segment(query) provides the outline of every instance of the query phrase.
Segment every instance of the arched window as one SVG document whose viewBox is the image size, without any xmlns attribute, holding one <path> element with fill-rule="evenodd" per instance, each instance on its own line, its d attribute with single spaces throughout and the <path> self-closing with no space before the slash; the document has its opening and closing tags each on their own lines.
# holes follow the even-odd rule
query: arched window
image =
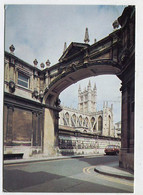
<svg viewBox="0 0 143 195">
<path fill-rule="evenodd" d="M 82 127 L 82 116 L 80 114 L 79 119 L 79 127 Z"/>
<path fill-rule="evenodd" d="M 95 118 L 93 116 L 91 119 L 91 125 L 93 129 L 93 127 L 95 122 Z"/>
<path fill-rule="evenodd" d="M 102 117 L 100 115 L 98 118 L 98 131 L 102 131 Z"/>
<path fill-rule="evenodd" d="M 93 127 L 93 131 L 96 131 L 96 122 Z"/>
<path fill-rule="evenodd" d="M 76 115 L 74 113 L 71 118 L 71 123 L 74 128 L 76 125 Z"/>
<path fill-rule="evenodd" d="M 69 114 L 70 113 L 66 112 L 63 119 L 64 119 L 64 125 L 69 125 Z"/>
<path fill-rule="evenodd" d="M 87 116 L 85 119 L 85 127 L 88 127 L 88 123 L 89 123 Z"/>
</svg>

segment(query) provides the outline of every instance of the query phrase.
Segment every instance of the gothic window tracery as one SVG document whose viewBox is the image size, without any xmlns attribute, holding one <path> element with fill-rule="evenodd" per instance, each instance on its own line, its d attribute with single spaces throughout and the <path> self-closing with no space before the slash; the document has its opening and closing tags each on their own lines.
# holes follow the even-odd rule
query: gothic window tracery
<svg viewBox="0 0 143 195">
<path fill-rule="evenodd" d="M 71 118 L 71 123 L 74 128 L 76 125 L 76 115 L 74 113 Z"/>
<path fill-rule="evenodd" d="M 69 114 L 70 113 L 66 112 L 63 119 L 64 119 L 64 125 L 69 125 Z"/>
<path fill-rule="evenodd" d="M 103 120 L 101 115 L 100 117 L 99 115 L 98 120 L 98 131 L 102 131 L 102 120 Z"/>
<path fill-rule="evenodd" d="M 93 116 L 91 119 L 91 125 L 93 129 L 93 127 L 95 122 L 95 118 Z"/>
<path fill-rule="evenodd" d="M 85 119 L 85 127 L 88 127 L 88 121 L 89 123 L 87 116 Z"/>
<path fill-rule="evenodd" d="M 80 114 L 79 119 L 79 125 L 81 128 L 82 124 L 82 116 Z"/>
</svg>

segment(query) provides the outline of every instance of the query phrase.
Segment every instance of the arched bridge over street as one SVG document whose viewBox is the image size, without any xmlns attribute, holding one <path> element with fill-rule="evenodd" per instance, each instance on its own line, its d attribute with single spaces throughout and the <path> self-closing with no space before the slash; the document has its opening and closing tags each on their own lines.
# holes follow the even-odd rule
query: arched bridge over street
<svg viewBox="0 0 143 195">
<path fill-rule="evenodd" d="M 49 79 L 49 84 L 46 89 L 44 95 L 44 102 L 50 105 L 54 105 L 55 102 L 61 92 L 68 87 L 73 84 L 80 80 L 84 79 L 88 77 L 107 74 L 113 74 L 119 76 L 121 72 L 122 68 L 121 59 L 121 54 L 122 48 L 120 34 L 121 34 L 120 29 L 115 31 L 105 38 L 97 42 L 92 45 L 72 42 L 63 54 L 59 60 L 59 63 L 45 70 L 45 75 L 50 78 Z"/>
</svg>

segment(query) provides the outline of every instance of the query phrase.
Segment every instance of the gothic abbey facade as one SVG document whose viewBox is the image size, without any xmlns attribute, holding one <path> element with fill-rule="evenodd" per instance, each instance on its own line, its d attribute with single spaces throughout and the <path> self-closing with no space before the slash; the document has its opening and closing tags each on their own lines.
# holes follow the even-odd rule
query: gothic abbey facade
<svg viewBox="0 0 143 195">
<path fill-rule="evenodd" d="M 66 127 L 71 129 L 75 129 L 79 130 L 83 132 L 89 132 L 93 133 L 97 135 L 113 137 L 115 137 L 115 131 L 113 121 L 113 105 L 112 103 L 110 108 L 108 105 L 108 102 L 104 102 L 103 106 L 103 110 L 97 111 L 97 102 L 96 98 L 97 94 L 96 83 L 93 88 L 93 90 L 90 82 L 90 80 L 87 87 L 82 91 L 80 86 L 79 85 L 78 94 L 78 109 L 75 109 L 67 107 L 63 107 L 62 111 L 60 112 L 60 116 L 59 123 L 60 127 Z"/>
</svg>

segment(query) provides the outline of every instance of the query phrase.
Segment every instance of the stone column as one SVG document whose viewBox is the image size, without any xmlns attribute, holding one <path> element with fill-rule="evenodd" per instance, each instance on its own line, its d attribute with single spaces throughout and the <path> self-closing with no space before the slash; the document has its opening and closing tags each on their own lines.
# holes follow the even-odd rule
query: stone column
<svg viewBox="0 0 143 195">
<path fill-rule="evenodd" d="M 43 143 L 44 149 L 44 154 L 51 155 L 55 155 L 56 153 L 55 149 L 58 144 L 58 121 L 59 115 L 58 111 L 52 109 L 46 108 L 45 107 L 44 122 L 44 145 Z"/>
<path fill-rule="evenodd" d="M 55 135 L 54 143 L 55 147 L 58 147 L 58 137 L 59 123 L 59 111 L 55 111 L 54 113 L 55 117 L 54 130 L 54 137 Z"/>
<path fill-rule="evenodd" d="M 127 86 L 124 87 L 123 85 L 122 92 L 122 121 L 121 126 L 122 128 L 121 133 L 122 141 L 121 139 L 121 144 L 122 150 L 127 151 L 128 143 L 127 144 L 127 139 L 128 133 L 127 135 L 128 129 L 128 95 Z"/>
<path fill-rule="evenodd" d="M 11 145 L 12 143 L 13 135 L 12 137 L 13 125 L 13 117 L 14 107 L 10 105 L 7 105 L 7 121 L 6 136 L 6 143 L 7 145 Z"/>
<path fill-rule="evenodd" d="M 42 142 L 43 132 L 43 116 L 42 112 L 39 112 L 38 115 L 38 126 L 37 139 L 37 144 L 38 146 L 42 146 Z"/>
<path fill-rule="evenodd" d="M 40 140 L 39 138 L 39 143 L 42 148 L 42 152 L 43 151 L 44 143 L 44 138 L 43 125 L 44 120 L 43 117 L 44 116 L 42 111 L 41 113 L 40 111 L 39 119 L 40 123 L 39 124 L 39 136 L 41 136 Z"/>
<path fill-rule="evenodd" d="M 32 144 L 34 146 L 43 146 L 43 138 L 42 140 L 43 136 L 43 114 L 42 112 L 34 111 L 32 113 L 32 139 L 33 137 Z"/>
<path fill-rule="evenodd" d="M 129 123 L 130 127 L 129 131 L 130 129 L 129 134 L 129 152 L 133 153 L 134 151 L 134 81 L 133 79 L 130 85 L 130 89 L 129 87 L 130 91 L 128 92 L 130 92 L 130 96 L 129 107 L 129 114 L 130 118 Z"/>
<path fill-rule="evenodd" d="M 123 84 L 122 85 L 122 89 L 121 87 L 122 95 L 122 111 L 121 126 L 121 149 L 119 157 L 119 163 L 120 167 L 124 167 L 124 169 L 126 165 L 125 164 L 125 158 L 124 160 L 126 153 L 127 155 L 128 149 L 128 127 L 129 129 L 128 124 L 128 92 L 127 85 Z"/>
<path fill-rule="evenodd" d="M 32 114 L 32 127 L 33 137 L 33 141 L 32 145 L 35 146 L 37 145 L 37 138 L 38 124 L 38 113 L 35 111 L 33 111 Z"/>
</svg>

